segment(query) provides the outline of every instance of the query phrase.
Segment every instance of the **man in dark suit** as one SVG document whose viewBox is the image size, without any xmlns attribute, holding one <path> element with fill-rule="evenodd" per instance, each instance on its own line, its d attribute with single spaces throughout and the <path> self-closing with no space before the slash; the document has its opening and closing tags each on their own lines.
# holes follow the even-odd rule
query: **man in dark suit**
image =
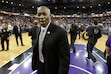
<svg viewBox="0 0 111 74">
<path fill-rule="evenodd" d="M 28 35 L 31 36 L 32 42 L 32 48 L 33 46 L 34 45 L 36 41 L 37 35 L 36 36 L 38 29 L 39 25 L 38 24 L 38 20 L 34 20 L 34 24 L 29 30 L 29 31 Z"/>
<path fill-rule="evenodd" d="M 4 22 L 2 25 L 1 33 L 0 31 L 1 42 L 2 50 L 0 50 L 1 51 L 5 50 L 4 43 L 6 40 L 6 44 L 7 46 L 6 51 L 9 50 L 9 37 L 11 33 L 10 32 L 7 28 L 6 22 L 5 24 Z"/>
<path fill-rule="evenodd" d="M 71 45 L 70 45 L 73 49 L 73 53 L 77 52 L 76 51 L 74 44 L 77 36 L 78 26 L 74 24 L 73 25 L 72 23 L 71 28 L 69 32 L 70 34 L 70 39 Z"/>
<path fill-rule="evenodd" d="M 37 39 L 35 47 L 34 45 L 32 60 L 32 69 L 34 70 L 38 70 L 38 74 L 68 74 L 70 59 L 69 46 L 67 37 L 67 33 L 61 28 L 58 26 L 51 23 L 51 16 L 50 9 L 48 7 L 44 6 L 40 6 L 38 9 L 38 13 L 37 13 L 40 26 L 39 30 L 40 30 L 37 34 Z"/>
<path fill-rule="evenodd" d="M 20 25 L 20 22 L 16 21 L 15 26 L 13 28 L 13 32 L 15 35 L 17 46 L 19 46 L 18 39 L 19 36 L 21 42 L 21 46 L 24 46 L 22 39 L 22 29 Z"/>
<path fill-rule="evenodd" d="M 88 37 L 89 35 L 87 46 L 88 58 L 87 56 L 86 60 L 92 59 L 93 63 L 94 62 L 93 66 L 95 66 L 98 62 L 95 57 L 94 57 L 92 53 L 93 49 L 93 48 L 97 42 L 98 39 L 102 36 L 101 31 L 98 25 L 98 22 L 96 20 L 93 22 L 93 26 L 89 27 L 88 30 Z"/>
</svg>

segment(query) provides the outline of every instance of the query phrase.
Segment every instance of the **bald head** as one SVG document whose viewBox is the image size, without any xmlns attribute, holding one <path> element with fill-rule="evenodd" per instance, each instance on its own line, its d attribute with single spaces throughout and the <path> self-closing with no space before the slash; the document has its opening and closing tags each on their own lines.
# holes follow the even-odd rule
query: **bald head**
<svg viewBox="0 0 111 74">
<path fill-rule="evenodd" d="M 49 8 L 45 6 L 40 6 L 38 9 L 37 13 L 39 24 L 40 22 L 40 25 L 44 27 L 48 25 L 48 24 L 51 20 L 51 13 Z"/>
<path fill-rule="evenodd" d="M 7 28 L 7 27 L 5 23 L 4 23 L 1 25 L 3 29 Z"/>
<path fill-rule="evenodd" d="M 46 12 L 50 13 L 50 9 L 48 7 L 44 6 L 40 6 L 39 8 L 38 6 L 38 11 L 43 10 L 48 11 Z"/>
</svg>

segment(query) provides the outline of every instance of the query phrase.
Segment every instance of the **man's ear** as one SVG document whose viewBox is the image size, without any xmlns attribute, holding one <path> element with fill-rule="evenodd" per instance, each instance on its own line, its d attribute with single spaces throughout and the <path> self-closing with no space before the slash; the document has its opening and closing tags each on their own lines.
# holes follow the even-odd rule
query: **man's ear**
<svg viewBox="0 0 111 74">
<path fill-rule="evenodd" d="M 51 17 L 55 16 L 53 15 L 55 14 L 50 14 Z"/>
<path fill-rule="evenodd" d="M 39 15 L 37 14 L 34 16 L 37 17 Z"/>
</svg>

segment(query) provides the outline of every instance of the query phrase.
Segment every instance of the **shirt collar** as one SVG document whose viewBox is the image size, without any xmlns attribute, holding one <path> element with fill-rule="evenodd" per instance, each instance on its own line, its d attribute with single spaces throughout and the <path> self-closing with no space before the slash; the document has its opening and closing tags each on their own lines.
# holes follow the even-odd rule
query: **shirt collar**
<svg viewBox="0 0 111 74">
<path fill-rule="evenodd" d="M 41 25 L 41 29 L 47 30 L 51 22 L 51 20 L 46 27 L 42 27 Z"/>
</svg>

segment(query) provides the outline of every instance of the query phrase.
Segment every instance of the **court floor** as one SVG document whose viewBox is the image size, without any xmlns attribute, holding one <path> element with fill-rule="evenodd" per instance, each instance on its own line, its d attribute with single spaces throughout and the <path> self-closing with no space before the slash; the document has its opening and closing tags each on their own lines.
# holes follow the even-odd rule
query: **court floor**
<svg viewBox="0 0 111 74">
<path fill-rule="evenodd" d="M 88 42 L 82 39 L 83 38 L 79 39 L 77 36 L 76 43 L 75 42 L 77 49 L 78 52 L 75 54 L 74 55 L 71 50 L 71 59 L 72 60 L 70 66 L 70 70 L 72 71 L 69 71 L 69 74 L 73 74 L 73 72 L 81 72 L 76 74 L 81 74 L 82 71 L 82 74 L 107 74 L 107 68 L 104 60 L 102 59 L 101 58 L 98 54 L 94 52 L 94 54 L 98 59 L 100 63 L 98 63 L 100 64 L 96 66 L 98 67 L 92 67 L 92 61 L 88 62 L 86 62 L 86 60 L 84 58 L 87 54 L 85 50 L 85 47 L 87 43 Z M 13 34 L 10 38 L 9 47 L 10 45 L 9 49 L 10 47 L 9 51 L 0 51 L 0 60 L 1 58 L 0 63 L 0 68 L 1 68 L 11 61 L 12 60 L 13 60 L 18 56 L 19 56 L 26 51 L 31 47 L 31 40 L 29 36 L 28 37 L 28 33 L 23 33 L 23 42 L 25 46 L 21 46 L 21 44 L 19 44 L 19 46 L 16 45 L 16 43 L 14 35 Z M 106 35 L 102 35 L 102 36 L 98 41 L 95 47 L 99 49 L 99 50 L 103 52 L 105 49 L 105 44 L 107 37 Z M 84 61 L 80 61 L 81 59 L 80 57 L 84 57 L 82 58 Z M 76 66 L 78 65 L 74 62 L 76 62 L 81 66 Z M 69 41 L 70 43 L 70 36 L 68 36 Z M 79 44 L 81 47 L 82 48 L 78 48 Z M 24 74 L 24 73 L 16 73 L 19 74 Z M 27 54 L 26 58 L 28 56 Z M 28 74 L 26 72 L 25 74 Z M 20 39 L 19 42 L 20 43 Z M 1 49 L 1 45 L 0 47 Z M 88 67 L 89 65 L 89 69 Z M 100 72 L 99 70 L 100 68 Z M 84 53 L 81 53 L 82 52 Z M 88 69 L 90 70 L 87 70 Z M 78 71 L 79 70 L 81 71 Z"/>
<path fill-rule="evenodd" d="M 70 52 L 70 57 L 71 55 L 70 60 L 71 58 L 69 68 L 69 73 L 67 74 L 75 74 L 73 73 L 80 74 L 107 74 L 107 66 L 105 62 L 98 56 L 99 55 L 94 52 L 93 53 L 96 58 L 99 62 L 97 65 L 93 66 L 93 62 L 91 61 L 92 60 L 88 61 L 84 58 L 87 56 L 86 47 L 85 45 L 79 44 L 75 44 L 75 46 L 77 51 L 76 55 L 75 52 L 74 54 L 71 47 Z M 30 54 L 24 61 L 17 66 L 17 68 L 10 70 L 12 71 L 8 74 L 37 74 L 37 71 L 32 71 L 31 66 L 31 60 L 32 54 Z"/>
<path fill-rule="evenodd" d="M 11 60 L 12 60 L 18 56 L 31 47 L 31 40 L 29 36 L 28 37 L 28 33 L 23 33 L 22 38 L 23 36 L 23 42 L 25 46 L 21 46 L 20 40 L 18 37 L 19 45 L 18 47 L 16 43 L 15 36 L 13 35 L 11 35 L 9 39 L 9 50 L 7 51 L 0 51 L 0 67 L 1 67 Z M 1 50 L 1 46 L 0 44 L 0 48 Z M 6 47 L 5 46 L 5 48 L 6 48 Z"/>
</svg>

